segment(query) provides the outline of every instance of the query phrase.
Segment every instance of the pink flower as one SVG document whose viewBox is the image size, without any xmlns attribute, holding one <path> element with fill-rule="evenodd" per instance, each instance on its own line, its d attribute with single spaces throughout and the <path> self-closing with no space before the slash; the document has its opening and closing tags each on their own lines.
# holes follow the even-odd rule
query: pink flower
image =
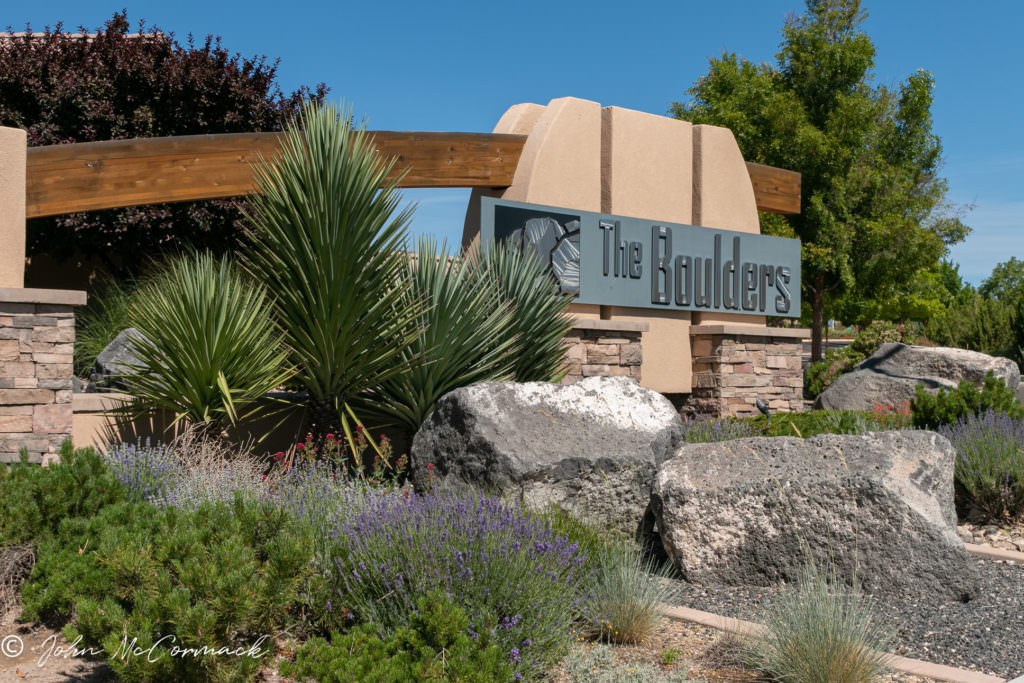
<svg viewBox="0 0 1024 683">
<path fill-rule="evenodd" d="M 267 479 L 267 475 L 263 474 L 265 475 L 262 475 L 262 479 L 265 480 Z"/>
<path fill-rule="evenodd" d="M 356 428 L 357 431 L 359 431 L 363 430 L 363 426 L 361 425 L 357 425 Z"/>
<path fill-rule="evenodd" d="M 303 450 L 305 447 L 306 446 L 302 443 L 298 443 L 296 446 L 296 449 L 299 450 Z"/>
<path fill-rule="evenodd" d="M 333 433 L 329 433 L 324 437 L 328 440 L 333 440 L 335 437 Z"/>
<path fill-rule="evenodd" d="M 434 468 L 434 464 L 432 463 L 428 463 L 427 465 L 427 469 L 429 470 L 433 470 Z"/>
</svg>

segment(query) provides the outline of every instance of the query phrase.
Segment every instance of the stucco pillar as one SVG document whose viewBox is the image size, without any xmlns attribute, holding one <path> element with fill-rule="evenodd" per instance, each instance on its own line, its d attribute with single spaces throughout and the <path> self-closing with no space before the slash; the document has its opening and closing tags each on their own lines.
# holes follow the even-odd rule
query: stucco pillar
<svg viewBox="0 0 1024 683">
<path fill-rule="evenodd" d="M 688 122 L 619 107 L 605 107 L 602 111 L 602 201 L 601 212 L 683 224 L 691 224 L 693 199 L 693 126 Z M 641 382 L 646 387 L 665 394 L 690 392 L 692 373 L 689 330 L 691 314 L 687 311 L 618 307 L 604 307 L 604 315 L 612 321 L 646 323 L 650 329 L 643 336 Z"/>
<path fill-rule="evenodd" d="M 731 129 L 708 125 L 695 125 L 693 129 L 693 225 L 760 234 L 759 220 L 753 188 L 745 162 Z M 693 325 L 724 323 L 740 325 L 764 326 L 766 321 L 764 316 L 723 313 L 696 313 L 692 317 Z"/>
<path fill-rule="evenodd" d="M 26 185 L 27 135 L 24 130 L 0 127 L 0 288 L 20 288 L 24 286 L 25 245 L 26 241 Z"/>
</svg>

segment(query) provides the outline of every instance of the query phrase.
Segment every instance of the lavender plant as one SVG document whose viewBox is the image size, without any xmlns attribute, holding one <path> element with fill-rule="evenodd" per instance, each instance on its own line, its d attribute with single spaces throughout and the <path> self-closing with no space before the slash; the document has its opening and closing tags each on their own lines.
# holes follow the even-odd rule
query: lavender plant
<svg viewBox="0 0 1024 683">
<path fill-rule="evenodd" d="M 981 415 L 968 414 L 953 424 L 940 427 L 938 431 L 950 440 L 957 452 L 955 467 L 956 479 L 976 507 L 982 512 L 994 518 L 1017 515 L 1024 512 L 1024 430 L 1024 421 L 1001 412 L 989 410 Z"/>
<path fill-rule="evenodd" d="M 238 493 L 255 498 L 263 497 L 267 489 L 263 472 L 267 467 L 246 447 L 233 448 L 201 429 L 186 429 L 168 445 L 153 445 L 147 440 L 142 445 L 124 444 L 110 449 L 110 463 L 116 475 L 134 497 L 161 507 L 171 506 L 191 510 L 198 508 L 203 502 L 231 502 Z"/>
<path fill-rule="evenodd" d="M 337 560 L 340 596 L 344 605 L 328 605 L 346 618 L 356 617 L 376 624 L 384 633 L 407 627 L 418 598 L 436 589 L 451 595 L 471 618 L 471 636 L 485 631 L 502 647 L 515 671 L 528 678 L 538 675 L 567 650 L 569 627 L 580 613 L 581 588 L 585 573 L 585 555 L 565 537 L 555 534 L 550 526 L 520 507 L 484 497 L 450 495 L 412 495 L 390 494 L 363 498 L 363 509 L 348 523 L 335 530 L 342 550 Z"/>
</svg>

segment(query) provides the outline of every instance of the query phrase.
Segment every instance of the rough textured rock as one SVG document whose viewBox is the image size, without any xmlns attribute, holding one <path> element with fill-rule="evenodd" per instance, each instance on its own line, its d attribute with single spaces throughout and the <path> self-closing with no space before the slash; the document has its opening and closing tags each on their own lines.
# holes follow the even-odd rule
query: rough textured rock
<svg viewBox="0 0 1024 683">
<path fill-rule="evenodd" d="M 943 387 L 956 387 L 964 378 L 981 387 L 987 372 L 992 370 L 996 377 L 1003 379 L 1011 390 L 1016 390 L 1020 382 L 1020 372 L 1016 364 L 1008 359 L 956 348 L 913 346 L 897 343 L 885 343 L 873 355 L 856 366 L 852 371 L 841 376 L 818 397 L 814 407 L 831 410 L 873 410 L 880 402 L 895 405 L 914 399 L 916 384 L 923 383 L 933 394 Z"/>
<path fill-rule="evenodd" d="M 131 351 L 129 344 L 130 339 L 145 339 L 135 328 L 127 328 L 119 333 L 101 352 L 97 357 L 90 380 L 98 386 L 113 388 L 121 387 L 118 378 L 128 372 L 130 365 L 138 363 L 137 359 Z"/>
<path fill-rule="evenodd" d="M 422 489 L 430 478 L 441 488 L 471 484 L 496 493 L 520 497 L 530 504 L 542 506 L 553 502 L 592 522 L 634 535 L 649 504 L 652 482 L 657 466 L 673 455 L 681 440 L 681 423 L 677 412 L 666 398 L 625 377 L 590 377 L 571 385 L 491 382 L 458 389 L 443 396 L 413 439 L 409 462 L 415 484 Z"/>
<path fill-rule="evenodd" d="M 942 435 L 924 431 L 893 431 L 859 435 L 822 435 L 803 440 L 789 437 L 744 439 L 717 443 L 686 445 L 659 468 L 652 496 L 652 509 L 666 552 L 687 579 L 699 583 L 766 585 L 798 579 L 809 554 L 820 567 L 832 562 L 848 582 L 856 578 L 867 592 L 905 594 L 930 593 L 937 598 L 969 599 L 975 592 L 977 575 L 957 531 L 953 495 L 954 449 Z"/>
</svg>

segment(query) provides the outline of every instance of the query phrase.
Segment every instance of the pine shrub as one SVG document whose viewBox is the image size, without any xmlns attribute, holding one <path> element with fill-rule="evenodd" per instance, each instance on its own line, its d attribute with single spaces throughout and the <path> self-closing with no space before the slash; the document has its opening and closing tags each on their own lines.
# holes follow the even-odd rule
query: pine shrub
<svg viewBox="0 0 1024 683">
<path fill-rule="evenodd" d="M 1024 408 L 1013 393 L 1001 379 L 996 378 L 990 370 L 984 380 L 983 388 L 979 391 L 976 385 L 968 380 L 961 381 L 956 389 L 941 388 L 935 395 L 928 393 L 921 384 L 916 387 L 916 397 L 911 403 L 912 419 L 913 427 L 921 429 L 934 429 L 944 425 L 951 425 L 971 415 L 980 415 L 990 410 L 999 413 L 1003 413 L 1018 419 L 1024 418 Z"/>
<path fill-rule="evenodd" d="M 488 683 L 513 680 L 512 664 L 519 653 L 505 655 L 487 631 L 478 632 L 471 630 L 469 618 L 446 594 L 435 591 L 419 599 L 408 628 L 400 629 L 390 636 L 382 637 L 372 624 L 360 624 L 344 634 L 332 633 L 329 641 L 319 638 L 310 639 L 297 651 L 295 662 L 282 662 L 281 674 L 303 680 L 312 680 L 324 683 L 346 683 L 350 681 L 375 681 L 381 683 L 401 683 L 426 680 L 455 681 L 466 683 Z"/>
</svg>

